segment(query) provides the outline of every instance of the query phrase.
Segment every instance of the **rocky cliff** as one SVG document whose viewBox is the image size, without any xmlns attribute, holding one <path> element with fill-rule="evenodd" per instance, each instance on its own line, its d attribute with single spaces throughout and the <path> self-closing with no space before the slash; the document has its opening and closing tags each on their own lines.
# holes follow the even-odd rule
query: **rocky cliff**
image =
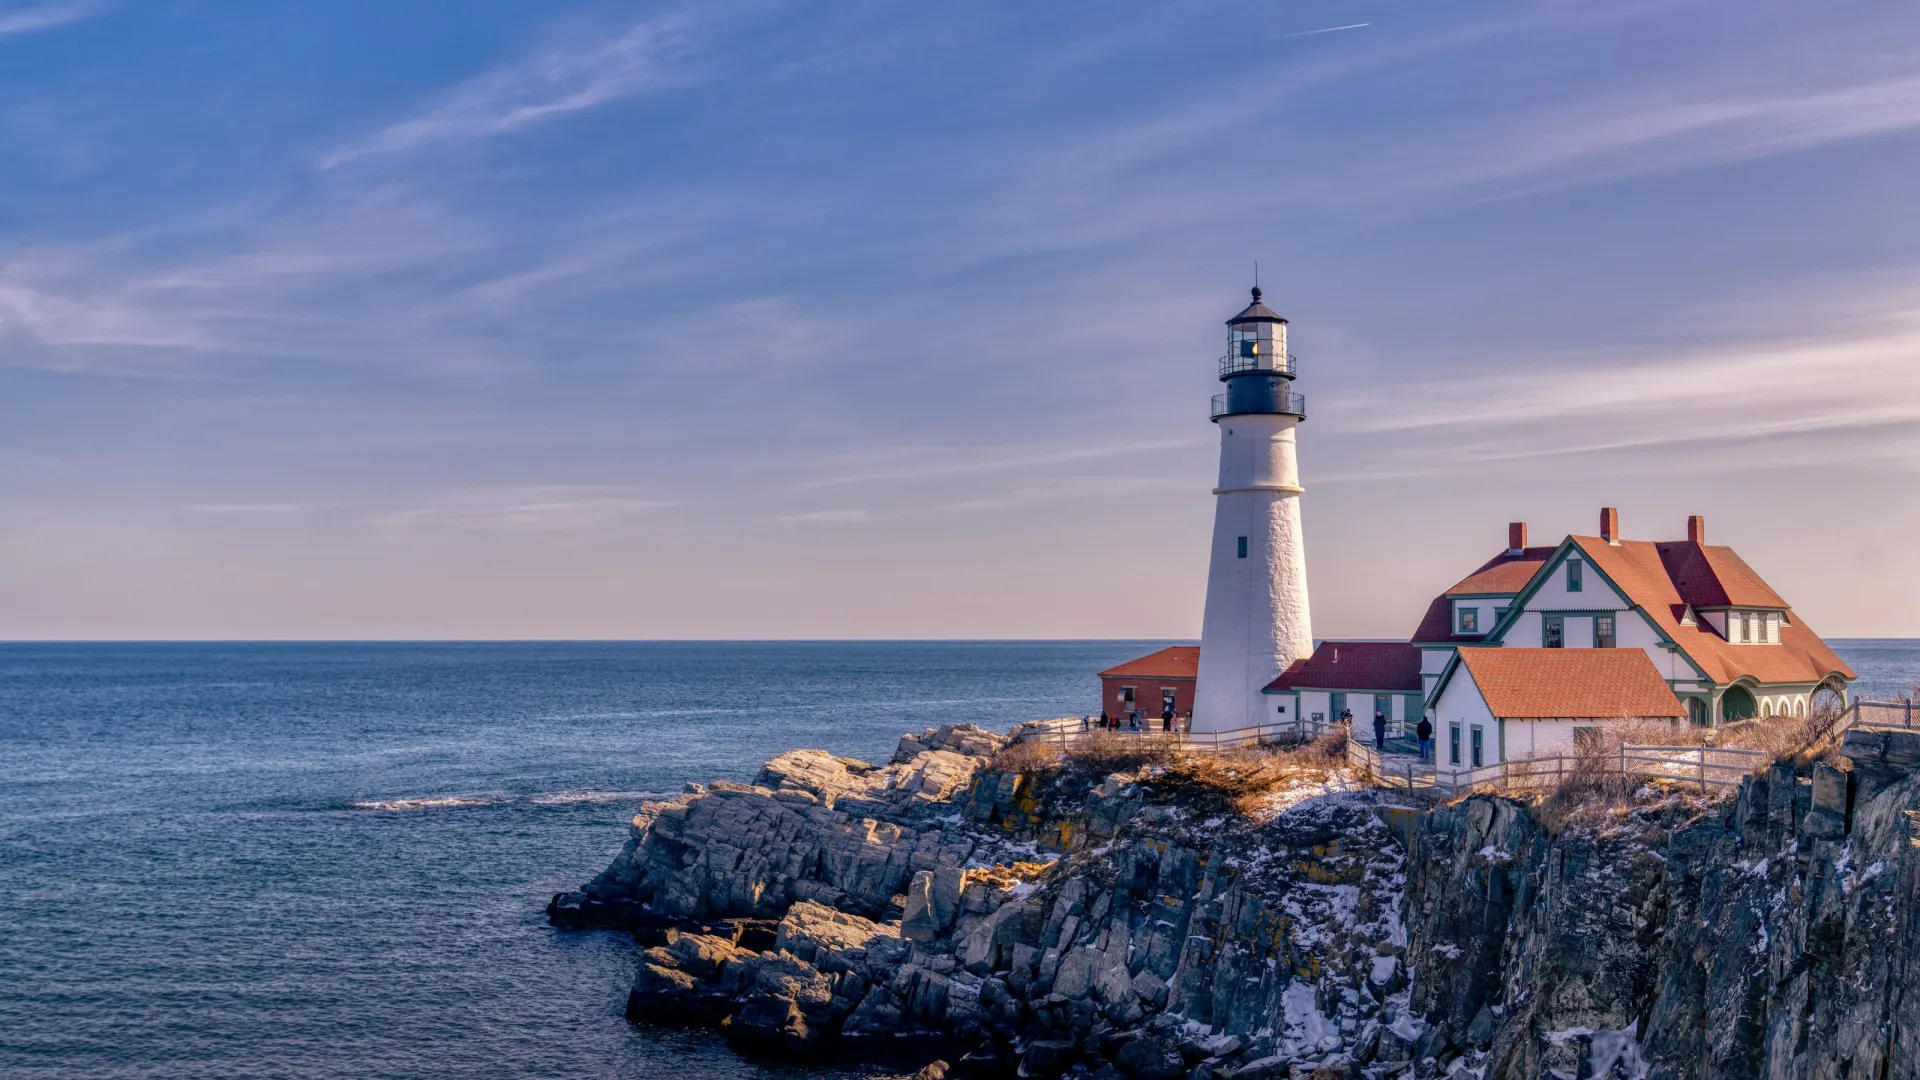
<svg viewBox="0 0 1920 1080">
<path fill-rule="evenodd" d="M 715 784 L 641 809 L 622 854 L 584 890 L 556 897 L 548 912 L 556 925 L 630 927 L 646 948 L 627 1011 L 640 1021 L 721 1026 L 742 1050 L 854 1056 L 915 1067 L 940 1057 L 978 1075 L 1174 1077 L 1377 1076 L 1920 1077 L 1920 993 L 1901 990 L 1920 955 L 1916 896 L 1920 739 L 1855 735 L 1844 759 L 1801 776 L 1779 767 L 1720 802 L 1647 788 L 1625 806 L 1548 831 L 1523 804 L 1484 795 L 1429 809 L 1410 808 L 1303 759 L 1285 783 L 1233 804 L 1172 784 L 1162 769 L 999 771 L 990 765 L 1004 738 L 963 725 L 907 737 L 885 767 L 803 750 L 770 761 L 751 785 Z"/>
</svg>

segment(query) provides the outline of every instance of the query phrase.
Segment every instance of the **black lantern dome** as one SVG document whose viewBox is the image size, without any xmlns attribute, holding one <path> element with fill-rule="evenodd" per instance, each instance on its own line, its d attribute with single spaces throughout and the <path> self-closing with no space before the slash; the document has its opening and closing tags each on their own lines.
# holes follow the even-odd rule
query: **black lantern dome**
<svg viewBox="0 0 1920 1080">
<path fill-rule="evenodd" d="M 1251 288 L 1251 304 L 1226 322 L 1229 329 L 1228 353 L 1219 362 L 1219 378 L 1227 384 L 1226 393 L 1214 396 L 1212 414 L 1214 421 L 1230 415 L 1287 415 L 1305 419 L 1304 398 L 1291 390 L 1296 373 L 1294 359 L 1287 351 L 1287 320 L 1264 304 L 1259 286 Z"/>
</svg>

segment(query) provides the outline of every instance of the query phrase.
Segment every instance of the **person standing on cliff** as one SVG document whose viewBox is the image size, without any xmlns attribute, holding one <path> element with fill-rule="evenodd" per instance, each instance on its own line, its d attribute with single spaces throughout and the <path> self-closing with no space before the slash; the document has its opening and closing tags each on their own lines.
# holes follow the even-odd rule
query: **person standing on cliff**
<svg viewBox="0 0 1920 1080">
<path fill-rule="evenodd" d="M 1416 732 L 1418 739 L 1420 761 L 1428 761 L 1431 747 L 1431 741 L 1433 734 L 1433 726 L 1428 718 L 1423 715 L 1416 728 Z"/>
<path fill-rule="evenodd" d="M 1384 743 L 1386 735 L 1387 723 L 1384 713 L 1376 710 L 1373 720 L 1373 727 L 1376 746 L 1376 750 L 1384 751 Z"/>
</svg>

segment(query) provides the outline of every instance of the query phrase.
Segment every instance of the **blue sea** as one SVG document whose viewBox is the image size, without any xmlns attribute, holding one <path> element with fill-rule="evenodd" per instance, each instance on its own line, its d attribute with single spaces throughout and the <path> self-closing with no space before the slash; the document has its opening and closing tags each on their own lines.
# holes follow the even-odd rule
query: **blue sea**
<svg viewBox="0 0 1920 1080">
<path fill-rule="evenodd" d="M 1097 671 L 1165 642 L 1024 642 L 1020 643 L 0 645 L 0 1074 L 7 1077 L 380 1078 L 482 1077 L 731 1078 L 803 1075 L 737 1060 L 711 1035 L 636 1028 L 620 1016 L 637 950 L 617 933 L 556 933 L 541 911 L 550 894 L 582 884 L 615 854 L 638 802 L 691 780 L 748 779 L 766 757 L 804 745 L 883 762 L 902 732 L 963 720 L 1001 729 L 1019 720 L 1097 711 Z M 1882 696 L 1920 680 L 1920 641 L 1835 643 Z"/>
<path fill-rule="evenodd" d="M 885 762 L 902 732 L 962 720 L 992 727 L 1097 709 L 1097 671 L 1165 643 L 1092 643 L 0 645 L 0 1076 L 18 1077 L 369 1078 L 487 1077 L 734 1078 L 780 1075 L 737 1060 L 713 1036 L 635 1029 L 621 1014 L 637 951 L 621 934 L 554 932 L 543 920 L 550 894 L 582 885 L 617 852 L 638 802 L 696 779 L 750 779 L 764 759 L 803 745 Z"/>
</svg>

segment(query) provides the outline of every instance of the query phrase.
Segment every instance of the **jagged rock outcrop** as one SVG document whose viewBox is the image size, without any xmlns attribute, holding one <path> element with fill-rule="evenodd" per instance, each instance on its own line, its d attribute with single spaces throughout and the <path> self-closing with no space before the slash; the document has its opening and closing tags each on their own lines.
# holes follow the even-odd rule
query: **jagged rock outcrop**
<svg viewBox="0 0 1920 1080">
<path fill-rule="evenodd" d="M 627 1010 L 650 1022 L 723 1026 L 738 1047 L 790 1056 L 838 1052 L 948 1074 L 1262 1080 L 1269 1077 L 1571 1077 L 1920 1079 L 1920 733 L 1850 734 L 1844 760 L 1765 772 L 1725 799 L 1649 787 L 1629 805 L 1548 831 L 1521 802 L 1478 795 L 1416 815 L 1342 775 L 1302 767 L 1300 781 L 1239 814 L 1165 782 L 1153 767 L 1101 777 L 1068 771 L 1036 777 L 991 768 L 1003 737 L 963 725 L 907 737 L 885 767 L 803 750 L 770 761 L 752 784 L 715 784 L 642 809 L 622 854 L 583 891 L 556 897 L 549 914 L 558 925 L 631 925 L 646 946 Z"/>
<path fill-rule="evenodd" d="M 1463 1050 L 1492 1077 L 1837 1078 L 1914 1079 L 1920 1070 L 1920 732 L 1850 732 L 1840 762 L 1818 762 L 1807 776 L 1781 765 L 1747 781 L 1733 798 L 1707 804 L 1675 794 L 1644 802 L 1601 825 L 1576 825 L 1552 837 L 1516 802 L 1480 796 L 1432 812 L 1415 835 L 1406 903 L 1416 980 L 1410 1010 L 1422 1020 L 1405 1031 L 1419 1056 Z"/>
<path fill-rule="evenodd" d="M 737 1046 L 796 1054 L 832 1050 L 883 1059 L 950 1057 L 959 1071 L 1057 1075 L 1074 1068 L 1142 1078 L 1230 1075 L 1247 1080 L 1370 1062 L 1407 984 L 1399 902 L 1404 886 L 1401 851 L 1374 811 L 1380 796 L 1322 776 L 1287 794 L 1253 820 L 1237 820 L 1156 788 L 1152 775 L 1022 777 L 986 767 L 1002 738 L 973 728 L 941 728 L 904 739 L 894 761 L 883 768 L 804 750 L 771 761 L 752 785 L 716 784 L 643 809 L 621 856 L 583 892 L 555 898 L 556 923 L 594 923 L 594 910 L 672 926 L 647 952 L 629 1004 L 630 1015 L 663 1023 L 724 1024 Z M 778 918 L 774 940 L 758 953 L 740 947 L 741 928 Z"/>
</svg>

